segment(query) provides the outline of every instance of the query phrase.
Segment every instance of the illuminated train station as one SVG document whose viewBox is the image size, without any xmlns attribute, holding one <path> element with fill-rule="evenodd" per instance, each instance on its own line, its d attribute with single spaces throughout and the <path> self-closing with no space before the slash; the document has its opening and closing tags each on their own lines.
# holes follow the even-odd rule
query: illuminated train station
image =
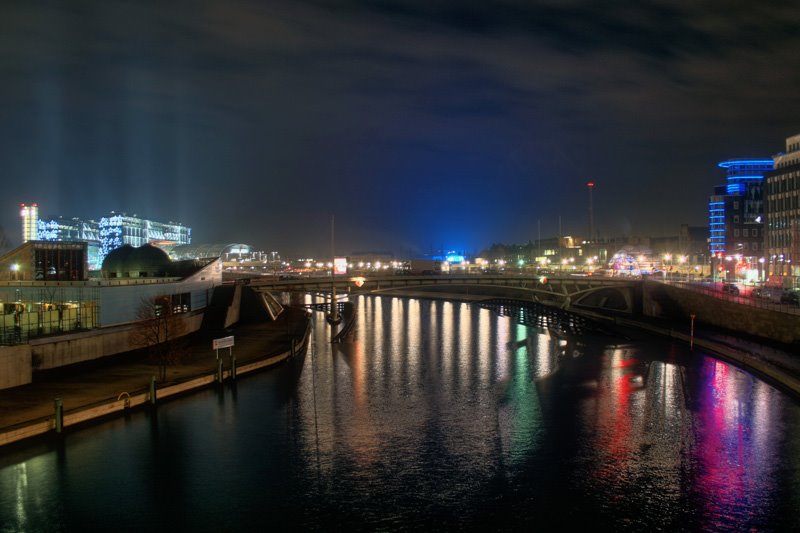
<svg viewBox="0 0 800 533">
<path fill-rule="evenodd" d="M 100 270 L 104 258 L 113 250 L 126 244 L 136 247 L 150 243 L 162 245 L 186 245 L 192 242 L 191 228 L 175 222 L 160 222 L 124 213 L 112 212 L 96 221 L 77 218 L 52 217 L 46 218 L 39 217 L 39 204 L 20 204 L 23 233 L 23 242 L 34 240 L 57 242 L 86 242 L 88 267 L 90 271 Z"/>
</svg>

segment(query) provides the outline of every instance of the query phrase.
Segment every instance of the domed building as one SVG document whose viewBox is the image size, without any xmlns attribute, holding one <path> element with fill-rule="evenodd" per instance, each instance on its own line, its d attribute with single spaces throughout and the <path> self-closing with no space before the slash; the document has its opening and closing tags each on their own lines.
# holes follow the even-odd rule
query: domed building
<svg viewBox="0 0 800 533">
<path fill-rule="evenodd" d="M 134 278 L 167 277 L 172 274 L 172 262 L 166 252 L 155 246 L 148 244 L 135 248 L 126 244 L 110 252 L 103 261 L 101 271 L 104 278 Z"/>
</svg>

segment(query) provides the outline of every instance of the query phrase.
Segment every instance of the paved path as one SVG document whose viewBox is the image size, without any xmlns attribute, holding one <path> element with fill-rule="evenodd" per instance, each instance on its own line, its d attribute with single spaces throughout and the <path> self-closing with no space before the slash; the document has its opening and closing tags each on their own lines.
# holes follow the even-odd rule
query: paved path
<svg viewBox="0 0 800 533">
<path fill-rule="evenodd" d="M 0 429 L 52 416 L 54 411 L 54 398 L 61 397 L 65 411 L 119 398 L 120 393 L 147 390 L 152 376 L 157 376 L 159 369 L 156 363 L 149 360 L 146 354 L 126 354 L 49 372 L 41 376 L 36 376 L 34 383 L 10 389 L 0 390 Z M 289 309 L 274 322 L 241 325 L 218 336 L 231 335 L 235 337 L 234 355 L 238 365 L 289 350 L 289 328 L 294 338 L 301 338 L 304 333 L 307 321 L 305 311 L 298 309 Z M 198 335 L 190 344 L 187 354 L 179 364 L 167 367 L 167 382 L 182 381 L 191 377 L 210 374 L 216 370 L 216 356 L 211 347 L 211 339 Z M 219 352 L 228 368 L 228 348 Z"/>
</svg>

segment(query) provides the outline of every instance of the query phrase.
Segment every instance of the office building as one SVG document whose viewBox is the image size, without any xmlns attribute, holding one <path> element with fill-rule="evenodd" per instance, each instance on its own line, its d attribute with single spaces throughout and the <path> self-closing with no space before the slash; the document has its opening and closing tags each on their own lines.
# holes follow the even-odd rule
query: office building
<svg viewBox="0 0 800 533">
<path fill-rule="evenodd" d="M 765 211 L 766 223 L 766 253 L 770 274 L 790 278 L 788 285 L 795 286 L 800 274 L 800 133 L 786 139 L 786 151 L 774 156 L 774 170 L 766 175 Z"/>
<path fill-rule="evenodd" d="M 727 278 L 745 277 L 746 272 L 758 272 L 759 260 L 764 254 L 764 217 L 763 184 L 764 175 L 773 169 L 773 161 L 769 159 L 732 159 L 718 163 L 718 166 L 726 170 L 726 183 L 716 187 L 714 193 L 709 200 L 709 249 L 714 263 L 714 271 Z"/>
</svg>

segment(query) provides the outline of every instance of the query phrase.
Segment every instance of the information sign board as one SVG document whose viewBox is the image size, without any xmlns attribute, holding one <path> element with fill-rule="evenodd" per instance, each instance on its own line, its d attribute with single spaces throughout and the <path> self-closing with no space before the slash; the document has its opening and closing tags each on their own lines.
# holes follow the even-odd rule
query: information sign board
<svg viewBox="0 0 800 533">
<path fill-rule="evenodd" d="M 220 338 L 212 340 L 212 349 L 216 350 L 219 349 L 234 346 L 234 336 L 230 336 L 226 337 Z"/>
</svg>

